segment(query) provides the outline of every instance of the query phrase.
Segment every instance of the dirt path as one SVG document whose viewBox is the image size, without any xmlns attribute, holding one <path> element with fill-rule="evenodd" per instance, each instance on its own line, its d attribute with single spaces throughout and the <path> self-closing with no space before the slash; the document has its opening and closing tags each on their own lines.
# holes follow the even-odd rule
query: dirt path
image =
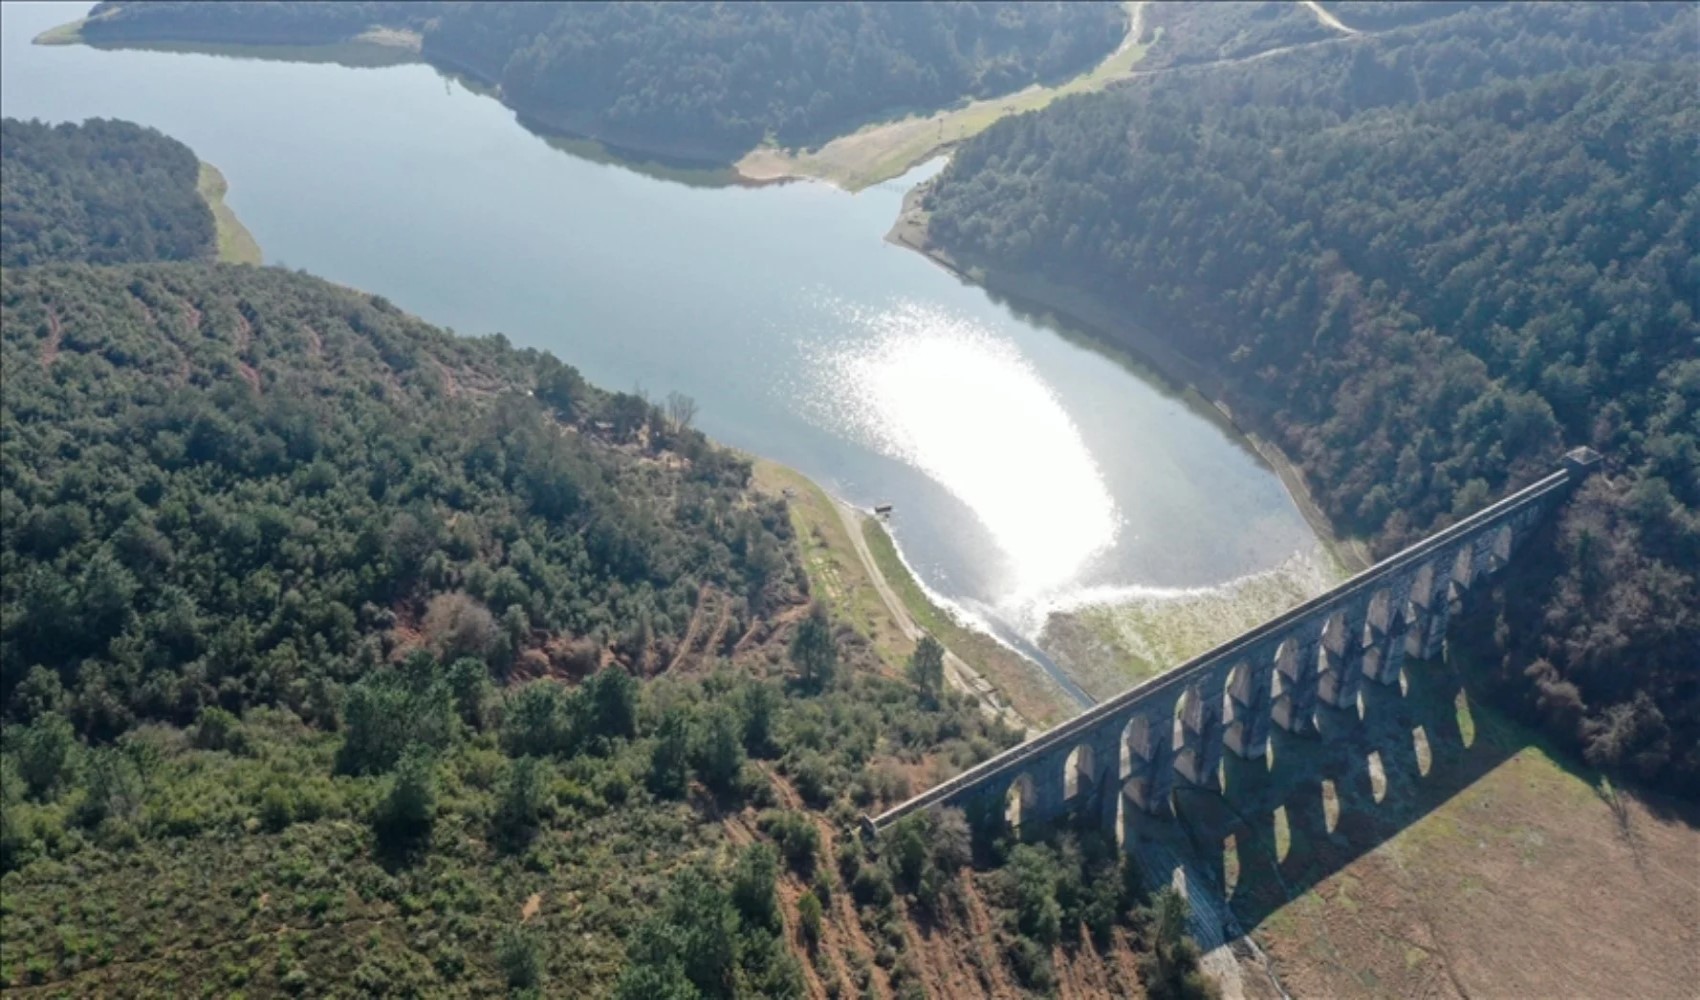
<svg viewBox="0 0 1700 1000">
<path fill-rule="evenodd" d="M 863 534 L 859 511 L 834 499 L 834 505 L 859 559 L 893 620 L 906 637 L 917 642 L 927 633 L 914 620 L 879 568 Z M 1013 708 L 999 705 L 985 693 L 992 688 L 978 672 L 947 648 L 944 654 L 947 681 L 953 688 L 976 698 L 984 714 L 993 719 L 1000 719 L 1019 732 L 1029 732 L 1032 728 Z"/>
<path fill-rule="evenodd" d="M 670 673 L 676 671 L 684 662 L 691 650 L 701 629 L 704 612 L 709 600 L 710 588 L 706 583 L 699 588 L 698 598 L 685 634 L 677 646 L 674 657 L 665 669 Z"/>
<path fill-rule="evenodd" d="M 1357 30 L 1349 27 L 1344 24 L 1316 0 L 1300 0 L 1301 4 L 1309 9 L 1323 25 L 1347 35 L 1360 34 Z"/>
<path fill-rule="evenodd" d="M 432 359 L 438 369 L 443 390 L 450 399 L 458 398 L 460 394 L 460 387 L 451 369 L 440 360 Z"/>
<path fill-rule="evenodd" d="M 964 874 L 963 879 L 963 899 L 972 946 L 978 956 L 978 965 L 984 978 L 982 985 L 991 996 L 1013 996 L 1019 993 L 1010 981 L 1005 963 L 996 948 L 996 923 L 979 891 L 972 874 Z"/>
<path fill-rule="evenodd" d="M 44 368 L 51 366 L 57 358 L 62 338 L 62 326 L 56 310 L 53 306 L 49 305 L 47 309 L 47 319 L 49 330 L 49 337 L 43 344 L 40 354 L 40 362 Z"/>
<path fill-rule="evenodd" d="M 875 961 L 877 950 L 862 925 L 860 917 L 849 895 L 848 887 L 840 884 L 830 900 L 824 900 L 818 957 L 821 962 L 834 969 L 847 985 L 850 980 L 852 967 L 851 956 L 858 956 L 872 972 L 871 984 L 875 996 L 883 998 L 891 994 L 889 979 Z M 769 782 L 781 807 L 802 813 L 816 828 L 821 840 L 817 864 L 832 867 L 836 854 L 836 834 L 832 824 L 820 813 L 809 809 L 789 781 L 768 764 L 759 764 Z M 807 886 L 787 865 L 782 877 L 782 896 L 786 898 L 788 918 L 793 929 L 801 925 L 794 906 Z M 817 968 L 809 972 L 811 989 L 819 982 Z M 800 957 L 809 955 L 805 947 L 796 951 Z"/>
</svg>

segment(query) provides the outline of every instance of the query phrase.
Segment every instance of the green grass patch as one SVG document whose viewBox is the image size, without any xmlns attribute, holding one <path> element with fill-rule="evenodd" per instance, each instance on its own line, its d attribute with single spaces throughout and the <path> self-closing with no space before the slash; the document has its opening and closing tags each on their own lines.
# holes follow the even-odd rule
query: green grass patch
<svg viewBox="0 0 1700 1000">
<path fill-rule="evenodd" d="M 784 496 L 812 595 L 825 604 L 835 617 L 847 621 L 872 643 L 881 660 L 894 670 L 901 668 L 916 645 L 893 622 L 860 559 L 836 509 L 837 502 L 809 478 L 790 468 L 764 459 L 754 459 L 754 476 L 757 487 L 770 494 Z"/>
<path fill-rule="evenodd" d="M 259 265 L 263 262 L 263 255 L 258 243 L 224 200 L 228 190 L 228 184 L 221 172 L 212 165 L 201 162 L 197 184 L 197 190 L 213 212 L 217 236 L 217 258 L 220 262 Z"/>
<path fill-rule="evenodd" d="M 865 517 L 862 523 L 864 538 L 880 571 L 916 623 L 985 677 L 1030 724 L 1049 727 L 1073 714 L 1073 708 L 1060 688 L 1043 673 L 1041 668 L 988 635 L 963 624 L 931 600 L 903 562 L 891 538 L 878 521 Z"/>
</svg>

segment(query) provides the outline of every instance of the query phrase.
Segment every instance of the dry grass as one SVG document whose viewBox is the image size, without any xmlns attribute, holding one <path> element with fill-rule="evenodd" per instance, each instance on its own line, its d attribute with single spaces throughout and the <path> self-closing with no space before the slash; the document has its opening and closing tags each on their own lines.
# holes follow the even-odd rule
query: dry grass
<svg viewBox="0 0 1700 1000">
<path fill-rule="evenodd" d="M 33 44 L 42 45 L 69 45 L 80 44 L 83 40 L 81 32 L 82 27 L 86 23 L 85 19 L 80 19 L 43 31 L 33 39 Z"/>
<path fill-rule="evenodd" d="M 263 262 L 263 255 L 258 243 L 223 199 L 228 191 L 228 184 L 221 172 L 212 165 L 201 162 L 197 184 L 197 190 L 213 212 L 217 235 L 217 258 L 220 262 L 259 265 Z"/>
<path fill-rule="evenodd" d="M 1108 698 L 1141 681 L 1160 674 L 1283 613 L 1340 582 L 1346 574 L 1320 549 L 1313 553 L 1297 554 L 1276 568 L 1234 580 L 1217 587 L 1136 597 L 1052 614 L 1041 636 L 1041 644 L 1085 690 L 1099 698 Z"/>
<path fill-rule="evenodd" d="M 799 551 L 815 597 L 824 603 L 837 619 L 846 621 L 872 643 L 882 662 L 893 671 L 901 669 L 915 645 L 890 618 L 834 507 L 835 501 L 811 480 L 794 470 L 764 459 L 754 460 L 754 479 L 757 490 L 786 498 Z"/>
<path fill-rule="evenodd" d="M 915 645 L 891 615 L 856 550 L 833 499 L 808 478 L 791 469 L 763 459 L 754 460 L 756 488 L 770 495 L 786 496 L 798 545 L 813 594 L 838 617 L 869 639 L 882 662 L 892 671 L 901 671 Z M 888 535 L 870 517 L 862 520 L 865 542 L 883 578 L 915 622 L 986 679 L 1020 716 L 1034 725 L 1051 725 L 1073 713 L 1065 695 L 1032 663 L 989 636 L 963 625 L 932 601 L 904 565 Z"/>
<path fill-rule="evenodd" d="M 1444 666 L 1416 665 L 1412 694 L 1402 700 L 1383 688 L 1366 734 L 1344 739 L 1345 752 L 1309 741 L 1277 740 L 1275 773 L 1239 772 L 1239 790 L 1229 792 L 1235 815 L 1219 825 L 1203 797 L 1193 801 L 1204 822 L 1194 845 L 1222 844 L 1220 874 L 1234 884 L 1232 907 L 1270 957 L 1288 994 L 1342 998 L 1405 996 L 1467 997 L 1672 998 L 1693 996 L 1700 974 L 1700 834 L 1692 809 L 1637 801 L 1552 754 L 1527 731 L 1474 701 L 1447 679 Z M 1378 746 L 1387 795 L 1377 804 L 1373 777 L 1362 764 L 1367 746 Z M 1282 769 L 1311 773 L 1282 785 Z M 1251 790 L 1266 781 L 1273 795 Z"/>
</svg>

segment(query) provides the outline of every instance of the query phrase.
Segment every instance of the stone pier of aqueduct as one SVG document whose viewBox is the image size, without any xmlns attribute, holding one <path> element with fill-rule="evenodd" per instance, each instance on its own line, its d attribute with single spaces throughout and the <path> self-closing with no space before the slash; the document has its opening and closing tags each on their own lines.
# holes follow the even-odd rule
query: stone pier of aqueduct
<svg viewBox="0 0 1700 1000">
<path fill-rule="evenodd" d="M 1406 656 L 1430 660 L 1439 654 L 1450 616 L 1465 589 L 1502 568 L 1541 521 L 1599 461 L 1598 454 L 1580 448 L 1566 456 L 1562 467 L 1542 480 L 1383 561 L 1329 591 L 1221 645 L 864 822 L 871 834 L 918 810 L 947 805 L 991 815 L 1009 813 L 1018 824 L 1050 821 L 1086 802 L 1096 802 L 1106 824 L 1114 824 L 1125 796 L 1127 807 L 1166 816 L 1176 783 L 1216 790 L 1223 751 L 1254 759 L 1267 754 L 1271 725 L 1296 733 L 1317 733 L 1315 715 L 1321 705 L 1355 709 L 1362 683 L 1395 684 Z"/>
</svg>

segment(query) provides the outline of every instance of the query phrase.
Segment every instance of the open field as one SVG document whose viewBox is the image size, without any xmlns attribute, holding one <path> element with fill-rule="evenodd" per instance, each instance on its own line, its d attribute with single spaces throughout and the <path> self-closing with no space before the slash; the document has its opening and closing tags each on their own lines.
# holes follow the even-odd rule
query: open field
<svg viewBox="0 0 1700 1000">
<path fill-rule="evenodd" d="M 770 180 L 787 177 L 819 178 L 854 192 L 897 176 L 955 144 L 972 138 L 1003 117 L 1039 110 L 1061 97 L 1098 91 L 1128 76 L 1150 46 L 1137 44 L 1142 27 L 1141 3 L 1128 3 L 1129 30 L 1120 47 L 1091 71 L 1053 87 L 1034 85 L 1013 94 L 968 102 L 957 108 L 870 125 L 854 133 L 831 140 L 817 150 L 786 150 L 764 146 L 749 153 L 738 162 L 737 171 L 749 180 Z"/>
<path fill-rule="evenodd" d="M 1405 669 L 1409 693 L 1370 684 L 1362 723 L 1342 713 L 1325 717 L 1332 739 L 1274 736 L 1274 769 L 1232 758 L 1225 762 L 1225 795 L 1185 790 L 1176 801 L 1187 828 L 1169 831 L 1227 892 L 1235 918 L 1267 954 L 1285 991 L 1295 997 L 1690 998 L 1700 972 L 1700 821 L 1692 808 L 1629 796 L 1545 746 L 1532 732 L 1482 703 L 1453 663 L 1411 663 Z"/>
<path fill-rule="evenodd" d="M 264 262 L 262 252 L 255 239 L 224 200 L 229 187 L 220 170 L 202 161 L 197 182 L 197 190 L 213 212 L 217 235 L 217 258 L 220 262 L 259 265 Z"/>
</svg>

